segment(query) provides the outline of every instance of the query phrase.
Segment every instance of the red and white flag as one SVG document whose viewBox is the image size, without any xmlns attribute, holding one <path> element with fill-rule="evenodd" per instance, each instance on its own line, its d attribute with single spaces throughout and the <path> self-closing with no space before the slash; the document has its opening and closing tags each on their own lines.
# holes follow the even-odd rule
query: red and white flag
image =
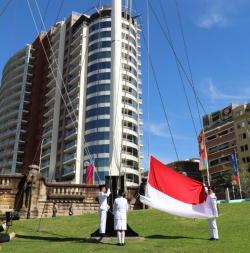
<svg viewBox="0 0 250 253">
<path fill-rule="evenodd" d="M 89 164 L 87 167 L 86 172 L 86 184 L 91 185 L 95 184 L 94 183 L 94 168 L 93 164 Z"/>
<path fill-rule="evenodd" d="M 188 177 L 180 174 L 171 168 L 165 165 L 153 157 L 151 157 L 150 164 L 150 168 L 146 190 L 145 196 L 140 196 L 140 201 L 145 204 L 159 210 L 169 213 L 173 215 L 185 217 L 190 218 L 207 218 L 214 217 L 212 208 L 210 204 L 206 200 L 206 195 L 205 188 L 203 184 Z"/>
</svg>

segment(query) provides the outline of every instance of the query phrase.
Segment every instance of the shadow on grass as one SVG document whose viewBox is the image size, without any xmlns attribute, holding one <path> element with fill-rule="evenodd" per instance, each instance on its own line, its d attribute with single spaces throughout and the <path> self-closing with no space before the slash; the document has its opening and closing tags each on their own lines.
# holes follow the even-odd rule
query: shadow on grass
<svg viewBox="0 0 250 253">
<path fill-rule="evenodd" d="M 184 236 L 177 236 L 161 235 L 149 235 L 151 236 L 147 236 L 144 238 L 151 239 L 196 239 L 203 240 L 207 240 L 209 239 L 201 238 L 190 237 Z"/>
<path fill-rule="evenodd" d="M 100 244 L 111 245 L 116 245 L 114 244 L 105 242 L 101 242 L 98 240 L 93 238 L 89 238 L 71 237 L 56 237 L 42 236 L 24 235 L 17 234 L 16 237 L 18 238 L 32 240 L 38 240 L 54 242 L 71 242 L 88 243 Z"/>
<path fill-rule="evenodd" d="M 48 236 L 43 236 L 25 235 L 17 234 L 16 237 L 19 238 L 23 239 L 38 240 L 48 241 L 57 242 L 83 242 L 94 243 L 98 243 L 98 240 L 88 239 L 86 239 L 78 237 L 60 237 L 54 236 L 56 237 Z"/>
</svg>

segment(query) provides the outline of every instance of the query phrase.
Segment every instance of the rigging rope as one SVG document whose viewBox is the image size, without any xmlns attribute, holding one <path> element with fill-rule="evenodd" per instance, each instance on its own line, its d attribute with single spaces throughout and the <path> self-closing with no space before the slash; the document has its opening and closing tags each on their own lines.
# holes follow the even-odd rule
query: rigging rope
<svg viewBox="0 0 250 253">
<path fill-rule="evenodd" d="M 47 0 L 47 2 L 43 16 L 44 21 L 46 18 L 47 13 L 49 5 L 50 5 L 51 1 L 49 0 Z M 41 33 L 42 30 L 42 24 L 41 22 L 40 31 Z"/>
<path fill-rule="evenodd" d="M 162 24 L 159 19 L 159 18 L 154 9 L 151 3 L 149 1 L 149 5 L 152 12 L 157 22 L 158 23 L 161 30 L 169 46 L 181 69 L 184 74 L 184 75 L 194 94 L 197 98 L 197 100 L 199 103 L 204 113 L 207 114 L 203 105 L 196 92 L 188 75 L 175 50 L 172 46 L 168 36 Z"/>
<path fill-rule="evenodd" d="M 178 19 L 178 21 L 181 33 L 183 43 L 184 47 L 184 50 L 188 66 L 188 68 L 192 85 L 194 91 L 195 99 L 196 106 L 199 119 L 201 129 L 203 127 L 201 114 L 200 111 L 198 101 L 197 93 L 195 88 L 193 76 L 190 61 L 189 56 L 188 49 L 185 37 L 183 25 L 182 21 L 181 14 L 179 7 L 178 0 L 175 0 L 176 7 L 176 11 Z M 195 135 L 198 136 L 198 135 L 199 134 Z"/>
<path fill-rule="evenodd" d="M 163 97 L 161 92 L 158 80 L 156 74 L 154 66 L 152 60 L 149 50 L 149 49 L 147 46 L 148 44 L 144 33 L 142 29 L 142 33 L 144 42 L 146 49 L 146 51 L 148 55 L 150 65 L 155 83 L 158 93 L 162 107 L 167 124 L 171 139 L 173 145 L 177 160 L 179 161 L 179 156 L 177 150 L 177 149 L 172 131 L 168 116 L 165 104 L 164 103 Z M 138 11 L 137 6 L 135 2 L 135 6 L 137 13 Z M 139 21 L 142 27 L 142 25 L 139 17 Z M 149 4 L 150 6 L 150 1 Z"/>
<path fill-rule="evenodd" d="M 67 98 L 69 101 L 71 108 L 74 109 L 74 107 L 71 100 L 67 90 L 66 84 L 65 84 L 62 73 L 60 69 L 56 58 L 55 55 L 50 39 L 47 33 L 46 36 L 48 40 L 50 48 L 52 52 L 53 60 L 54 58 L 57 68 L 57 70 L 60 76 L 62 83 L 63 87 L 64 87 Z M 39 15 L 41 19 L 44 29 L 47 30 L 43 20 L 42 17 L 39 6 L 38 5 L 37 0 L 35 0 L 36 5 L 39 13 Z M 75 122 L 74 122 L 67 105 L 65 104 L 67 111 L 70 115 L 71 120 L 73 123 L 76 130 L 77 130 L 77 127 Z M 88 148 L 88 147 L 84 147 L 84 149 L 86 148 L 86 150 L 88 153 L 90 157 L 90 161 L 93 161 L 89 151 Z M 58 87 L 60 94 L 62 98 L 63 99 L 64 99 L 60 89 Z M 77 116 L 74 110 L 73 111 L 73 113 L 76 120 Z M 85 55 L 82 60 L 85 61 Z M 81 66 L 82 64 L 85 62 L 82 62 Z M 84 142 L 84 138 L 83 136 L 83 140 Z M 57 85 L 57 82 L 56 83 Z M 65 103 L 65 100 L 64 101 Z"/>
<path fill-rule="evenodd" d="M 1 12 L 0 11 L 0 16 L 2 16 L 7 10 L 9 6 L 13 0 L 9 0 L 3 8 Z"/>
<path fill-rule="evenodd" d="M 185 97 L 189 112 L 193 126 L 196 138 L 198 135 L 197 129 L 196 127 L 193 114 L 191 108 L 190 102 L 188 96 L 182 76 L 181 72 L 180 67 L 175 57 L 175 61 L 178 73 L 181 83 L 184 93 Z M 166 29 L 169 39 L 170 42 L 172 47 L 174 48 L 173 40 L 172 40 L 171 36 L 167 19 L 162 2 L 162 0 L 160 0 L 160 8 L 162 12 L 164 23 L 166 27 Z"/>
<path fill-rule="evenodd" d="M 39 42 L 41 43 L 47 62 L 49 63 L 49 67 L 51 70 L 53 77 L 56 82 L 56 85 L 58 89 L 62 100 L 69 115 L 70 115 L 71 121 L 72 121 L 75 128 L 76 130 L 77 128 L 76 124 L 74 121 L 71 115 L 66 102 L 62 94 L 60 87 L 58 86 L 57 79 L 55 75 L 52 67 L 50 63 L 48 55 L 42 41 Z M 37 33 L 39 37 L 39 32 L 37 24 L 35 20 L 34 14 L 30 4 L 29 0 L 27 0 L 27 2 L 31 16 L 37 32 Z M 62 83 L 65 88 L 65 90 L 72 107 L 73 109 L 72 103 L 66 89 L 61 72 L 59 68 L 56 60 L 55 61 L 56 65 L 57 65 L 57 69 L 59 73 L 62 80 Z M 92 160 L 92 158 L 87 147 L 85 147 L 83 148 L 87 151 L 87 155 L 89 155 L 90 159 L 91 162 Z M 41 18 L 41 13 L 39 7 L 36 2 L 37 7 Z M 56 59 L 54 54 L 53 49 L 52 50 L 52 54 L 53 58 Z M 50 41 L 47 34 L 46 35 L 47 37 L 51 48 L 51 46 Z M 43 21 L 43 25 L 45 29 L 47 29 L 46 28 Z M 74 110 L 73 113 L 75 114 Z M 84 57 L 83 58 L 84 60 Z"/>
</svg>

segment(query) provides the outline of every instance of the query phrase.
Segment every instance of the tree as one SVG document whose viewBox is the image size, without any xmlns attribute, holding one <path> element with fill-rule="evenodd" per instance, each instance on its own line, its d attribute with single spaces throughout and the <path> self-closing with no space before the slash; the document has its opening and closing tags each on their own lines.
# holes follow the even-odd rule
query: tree
<svg viewBox="0 0 250 253">
<path fill-rule="evenodd" d="M 246 198 L 249 198 L 250 196 L 250 169 L 248 170 L 244 169 L 240 171 L 240 179 L 241 183 L 242 191 L 245 195 Z"/>
</svg>

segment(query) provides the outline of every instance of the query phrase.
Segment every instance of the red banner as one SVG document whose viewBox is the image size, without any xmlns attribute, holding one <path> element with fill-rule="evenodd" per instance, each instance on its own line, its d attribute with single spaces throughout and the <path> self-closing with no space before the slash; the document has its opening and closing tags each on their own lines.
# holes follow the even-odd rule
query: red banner
<svg viewBox="0 0 250 253">
<path fill-rule="evenodd" d="M 86 172 L 86 184 L 91 185 L 95 184 L 94 183 L 94 166 L 91 164 L 90 163 L 87 167 Z"/>
</svg>

